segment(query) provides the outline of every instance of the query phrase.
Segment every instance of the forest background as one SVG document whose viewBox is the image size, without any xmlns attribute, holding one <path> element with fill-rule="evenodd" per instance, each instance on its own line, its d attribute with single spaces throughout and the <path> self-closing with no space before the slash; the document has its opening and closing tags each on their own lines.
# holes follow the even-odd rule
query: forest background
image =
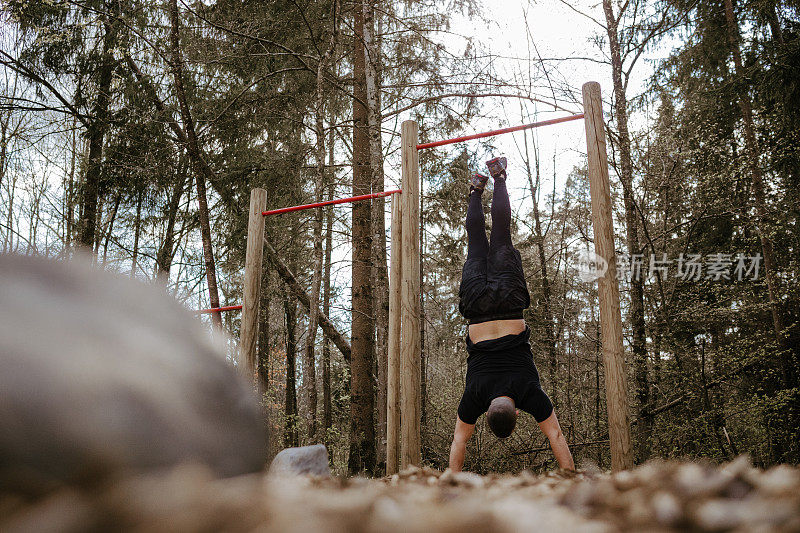
<svg viewBox="0 0 800 533">
<path fill-rule="evenodd" d="M 162 286 L 190 309 L 240 304 L 249 192 L 264 187 L 271 208 L 392 189 L 399 184 L 399 124 L 409 118 L 419 122 L 422 142 L 581 111 L 580 86 L 591 79 L 602 82 L 605 100 L 618 254 L 624 266 L 642 259 L 642 275 L 624 275 L 620 283 L 636 461 L 657 457 L 705 457 L 718 462 L 746 452 L 760 465 L 800 461 L 800 393 L 798 389 L 800 270 L 800 4 L 793 0 L 630 0 L 517 2 L 285 0 L 271 1 L 5 0 L 0 11 L 0 237 L 3 252 L 38 254 L 62 260 L 89 249 L 97 266 Z M 577 123 L 421 152 L 423 462 L 444 469 L 466 367 L 465 322 L 457 313 L 457 292 L 465 250 L 466 177 L 492 155 L 509 155 L 515 241 L 523 259 L 533 303 L 526 314 L 536 363 L 578 462 L 609 466 L 596 288 L 575 270 L 584 252 L 593 248 L 582 124 Z M 388 203 L 383 199 L 268 218 L 262 290 L 258 379 L 274 453 L 284 446 L 325 442 L 337 472 L 382 474 L 385 461 Z M 555 463 L 534 421 L 525 419 L 511 438 L 498 442 L 480 421 L 464 467 L 480 472 L 553 469 Z M 238 313 L 212 314 L 208 328 L 238 338 Z M 328 315 L 332 327 L 318 328 Z"/>
</svg>

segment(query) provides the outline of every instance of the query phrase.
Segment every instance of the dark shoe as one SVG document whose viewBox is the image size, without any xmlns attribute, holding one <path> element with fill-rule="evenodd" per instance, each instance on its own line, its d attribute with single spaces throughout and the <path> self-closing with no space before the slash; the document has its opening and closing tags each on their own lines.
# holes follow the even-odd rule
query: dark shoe
<svg viewBox="0 0 800 533">
<path fill-rule="evenodd" d="M 492 177 L 496 179 L 499 177 L 506 178 L 506 173 L 507 161 L 506 157 L 497 157 L 486 162 L 486 164 Z"/>
<path fill-rule="evenodd" d="M 472 174 L 469 180 L 471 186 L 470 191 L 475 190 L 484 191 L 485 186 L 489 179 L 489 177 L 476 172 Z"/>
</svg>

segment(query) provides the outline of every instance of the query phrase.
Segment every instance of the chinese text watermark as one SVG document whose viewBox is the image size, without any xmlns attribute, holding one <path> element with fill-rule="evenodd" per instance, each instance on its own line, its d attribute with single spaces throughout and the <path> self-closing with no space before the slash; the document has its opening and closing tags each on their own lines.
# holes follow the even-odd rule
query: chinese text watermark
<svg viewBox="0 0 800 533">
<path fill-rule="evenodd" d="M 659 254 L 622 254 L 617 256 L 616 269 L 618 280 L 625 281 L 673 277 L 685 281 L 709 280 L 714 281 L 729 281 L 758 280 L 761 272 L 762 257 L 760 253 L 749 255 L 742 253 L 717 253 L 705 254 L 681 253 L 676 257 L 670 257 L 665 253 Z M 576 254 L 575 267 L 581 280 L 585 282 L 591 282 L 605 275 L 609 266 L 605 259 L 589 251 L 581 251 Z"/>
</svg>

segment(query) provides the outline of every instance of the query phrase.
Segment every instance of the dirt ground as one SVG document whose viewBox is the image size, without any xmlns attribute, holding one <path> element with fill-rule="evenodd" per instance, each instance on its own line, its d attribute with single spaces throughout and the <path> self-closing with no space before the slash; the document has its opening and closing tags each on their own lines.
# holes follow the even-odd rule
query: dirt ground
<svg viewBox="0 0 800 533">
<path fill-rule="evenodd" d="M 413 468 L 393 477 L 375 480 L 358 478 L 321 480 L 308 478 L 276 479 L 261 474 L 216 481 L 204 467 L 185 466 L 160 474 L 122 478 L 91 488 L 61 488 L 34 500 L 0 492 L 0 532 L 37 531 L 103 531 L 112 530 L 185 532 L 208 531 L 373 532 L 384 531 L 437 532 L 494 531 L 502 532 L 531 531 L 549 532 L 678 531 L 800 532 L 800 468 L 781 465 L 766 471 L 756 469 L 743 457 L 722 467 L 686 462 L 651 462 L 627 472 L 612 475 L 600 472 L 533 474 L 479 476 Z"/>
</svg>

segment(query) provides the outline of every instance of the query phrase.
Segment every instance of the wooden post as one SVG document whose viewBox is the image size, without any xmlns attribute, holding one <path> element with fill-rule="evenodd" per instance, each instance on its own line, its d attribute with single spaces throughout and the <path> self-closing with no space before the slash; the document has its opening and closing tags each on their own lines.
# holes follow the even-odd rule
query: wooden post
<svg viewBox="0 0 800 533">
<path fill-rule="evenodd" d="M 398 194 L 393 194 L 391 201 L 391 237 L 389 291 L 389 313 L 388 352 L 387 395 L 387 443 L 386 474 L 391 475 L 398 472 L 400 447 L 400 372 L 401 350 L 401 294 L 402 272 L 402 197 Z"/>
<path fill-rule="evenodd" d="M 402 177 L 402 264 L 401 315 L 402 325 L 401 354 L 401 453 L 400 466 L 404 469 L 412 465 L 421 465 L 421 379 L 420 356 L 421 347 L 420 336 L 419 229 L 419 160 L 417 147 L 418 139 L 418 125 L 412 120 L 402 122 L 401 139 Z"/>
<path fill-rule="evenodd" d="M 598 279 L 598 289 L 603 359 L 605 372 L 609 435 L 613 471 L 618 471 L 633 467 L 627 392 L 627 385 L 622 338 L 622 328 L 613 231 L 613 210 L 611 202 L 605 134 L 600 85 L 596 82 L 587 82 L 582 87 L 587 144 L 588 166 L 595 246 L 595 253 L 607 261 L 608 267 L 604 275 Z"/>
<path fill-rule="evenodd" d="M 242 316 L 241 316 L 239 365 L 242 372 L 256 382 L 257 376 L 257 344 L 260 295 L 264 241 L 265 219 L 262 213 L 266 208 L 267 191 L 257 188 L 251 191 L 248 226 L 243 291 Z"/>
</svg>

